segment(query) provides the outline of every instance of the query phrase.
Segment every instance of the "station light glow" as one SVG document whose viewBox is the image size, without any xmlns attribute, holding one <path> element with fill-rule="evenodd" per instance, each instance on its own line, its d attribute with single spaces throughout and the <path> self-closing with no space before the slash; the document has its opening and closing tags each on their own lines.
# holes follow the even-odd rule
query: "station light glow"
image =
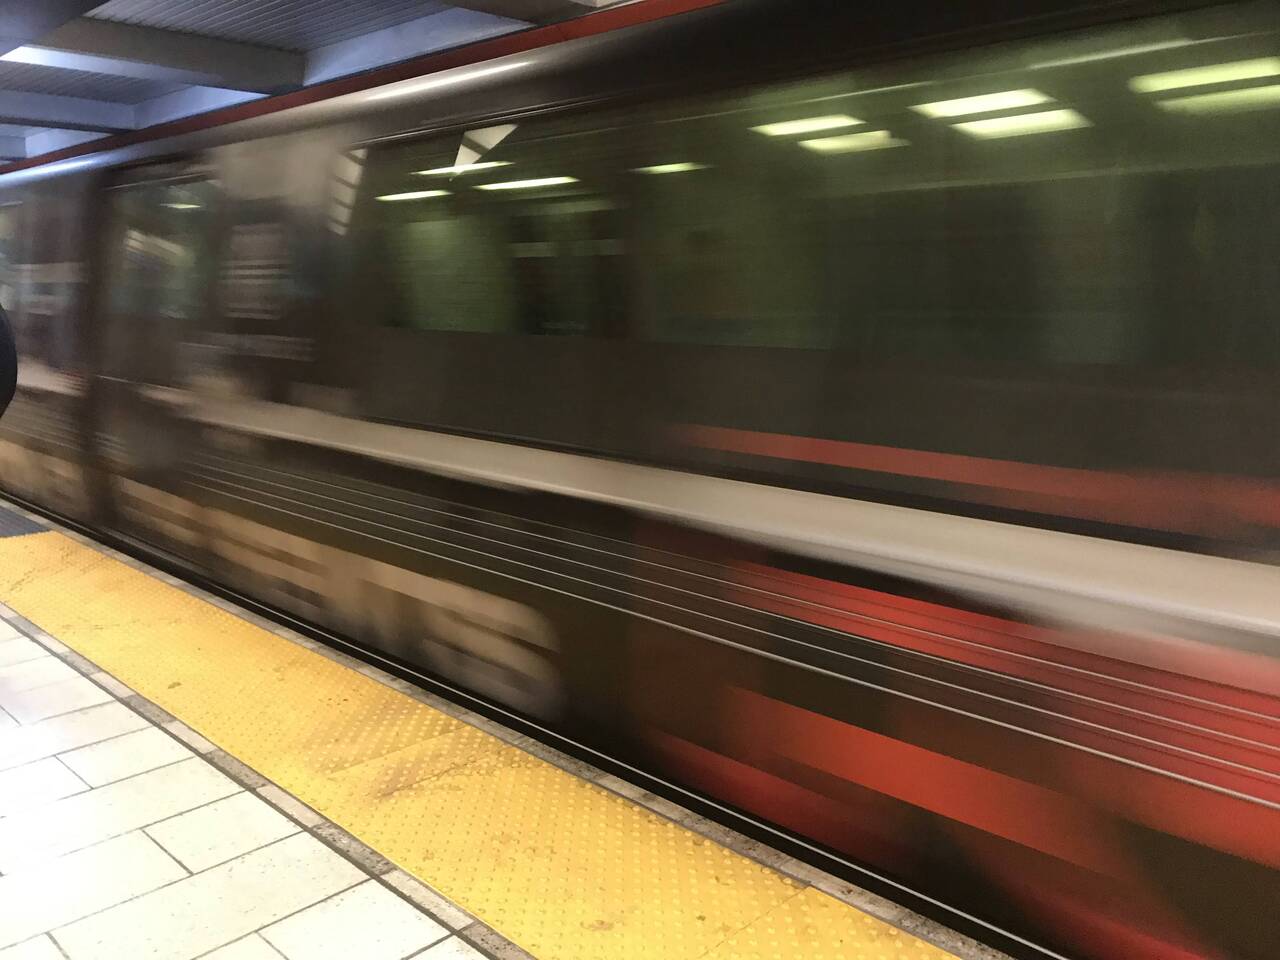
<svg viewBox="0 0 1280 960">
<path fill-rule="evenodd" d="M 991 139 L 1076 129 L 1091 126 L 1090 121 L 1075 110 L 1059 109 L 1026 114 L 960 122 L 951 125 L 967 134 L 982 139 Z"/>
<path fill-rule="evenodd" d="M 868 151 L 908 145 L 909 141 L 895 137 L 887 130 L 878 130 L 859 133 L 800 141 L 800 146 L 808 150 L 821 154 L 839 154 Z"/>
<path fill-rule="evenodd" d="M 461 164 L 418 171 L 414 171 L 414 175 L 427 176 L 439 176 L 464 174 L 503 167 L 511 165 L 511 161 L 483 161 L 467 164 Z"/>
<path fill-rule="evenodd" d="M 413 191 L 391 194 L 382 195 L 375 197 L 379 201 L 390 202 L 407 201 L 445 196 L 450 192 L 443 190 L 424 190 L 422 191 Z"/>
<path fill-rule="evenodd" d="M 168 202 L 163 204 L 164 207 L 176 210 L 186 210 L 201 209 L 202 205 L 197 203 L 183 202 Z"/>
<path fill-rule="evenodd" d="M 482 184 L 477 185 L 477 189 L 489 191 L 530 189 L 570 184 L 578 182 L 577 178 L 565 176 L 561 176 Z"/>
<path fill-rule="evenodd" d="M 1280 58 L 1271 57 L 1239 61 L 1137 76 L 1129 79 L 1129 87 L 1137 93 L 1152 93 L 1184 88 L 1270 77 L 1280 75 Z"/>
<path fill-rule="evenodd" d="M 1033 89 L 1021 89 L 914 105 L 910 109 L 931 118 L 946 118 L 993 112 L 1028 107 L 1052 102 L 1052 98 L 1040 91 Z"/>
<path fill-rule="evenodd" d="M 1187 96 L 1160 101 L 1156 104 L 1163 110 L 1174 113 L 1197 115 L 1242 112 L 1280 106 L 1280 85 L 1269 85 Z"/>
<path fill-rule="evenodd" d="M 637 168 L 633 172 L 652 175 L 656 175 L 697 171 L 707 169 L 707 165 L 699 163 L 687 161 L 683 162 L 675 162 Z"/>
<path fill-rule="evenodd" d="M 755 131 L 770 136 L 788 136 L 820 132 L 860 125 L 863 121 L 845 114 L 812 117 L 772 123 L 751 127 Z"/>
</svg>

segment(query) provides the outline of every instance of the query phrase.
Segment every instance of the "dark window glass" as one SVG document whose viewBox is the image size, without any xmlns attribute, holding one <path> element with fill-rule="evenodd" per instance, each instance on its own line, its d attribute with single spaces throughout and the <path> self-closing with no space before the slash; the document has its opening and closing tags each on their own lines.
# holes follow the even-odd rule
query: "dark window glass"
<svg viewBox="0 0 1280 960">
<path fill-rule="evenodd" d="M 528 129 L 517 124 L 493 127 L 373 153 L 362 187 L 368 196 L 353 234 L 361 255 L 362 292 L 378 305 L 384 324 L 417 329 L 564 335 L 604 334 L 626 309 L 622 230 L 627 199 L 622 177 L 625 153 L 614 132 L 568 133 L 567 125 L 551 122 Z"/>
<path fill-rule="evenodd" d="M 1280 37 L 1273 12 L 1261 6 L 1205 11 L 699 99 L 487 127 L 371 151 L 356 220 L 363 290 L 385 324 L 428 330 L 597 335 L 728 345 L 840 349 L 857 361 L 1007 369 L 1132 365 L 1169 368 L 1278 363 L 1280 275 L 1271 226 L 1280 214 Z"/>
<path fill-rule="evenodd" d="M 106 289 L 107 320 L 103 367 L 108 375 L 142 383 L 176 385 L 184 381 L 186 358 L 180 356 L 180 345 L 190 342 L 205 324 L 214 278 L 213 234 L 211 223 L 214 186 L 204 181 L 141 183 L 110 191 L 111 232 Z"/>
</svg>

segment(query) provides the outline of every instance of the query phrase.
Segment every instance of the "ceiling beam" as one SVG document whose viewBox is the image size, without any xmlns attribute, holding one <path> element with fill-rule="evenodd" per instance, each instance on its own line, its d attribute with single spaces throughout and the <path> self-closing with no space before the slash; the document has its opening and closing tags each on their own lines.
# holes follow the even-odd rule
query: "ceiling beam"
<svg viewBox="0 0 1280 960">
<path fill-rule="evenodd" d="M 59 129 L 48 129 L 28 133 L 25 138 L 26 157 L 34 157 L 57 150 L 87 142 L 105 135 L 100 133 Z"/>
<path fill-rule="evenodd" d="M 430 12 L 417 19 L 315 49 L 308 53 L 306 80 L 308 85 L 420 56 L 437 50 L 459 46 L 527 27 L 527 23 L 467 9 L 448 7 Z"/>
<path fill-rule="evenodd" d="M 103 0 L 0 0 L 0 55 L 32 41 L 101 4 Z"/>
<path fill-rule="evenodd" d="M 2 56 L 4 60 L 87 71 L 97 73 L 261 93 L 276 93 L 298 88 L 303 84 L 305 57 L 301 54 L 166 30 L 79 17 Z"/>
<path fill-rule="evenodd" d="M 71 97 L 0 90 L 0 122 L 29 126 L 106 133 L 111 133 L 134 129 L 136 125 L 134 109 L 131 105 Z"/>
<path fill-rule="evenodd" d="M 0 157 L 9 158 L 24 158 L 27 156 L 26 149 L 26 141 L 25 137 L 13 136 L 0 136 Z"/>
</svg>

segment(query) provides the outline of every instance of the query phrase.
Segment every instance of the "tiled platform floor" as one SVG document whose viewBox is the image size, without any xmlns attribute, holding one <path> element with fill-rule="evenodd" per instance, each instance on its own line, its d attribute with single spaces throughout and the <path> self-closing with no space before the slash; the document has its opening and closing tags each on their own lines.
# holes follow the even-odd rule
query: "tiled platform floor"
<svg viewBox="0 0 1280 960">
<path fill-rule="evenodd" d="M 319 960 L 323 958 L 462 960 L 483 955 L 451 933 L 445 921 L 465 926 L 471 919 L 440 900 L 441 917 L 433 917 L 399 891 L 430 897 L 430 892 L 387 863 L 363 866 L 333 849 L 343 841 L 312 811 L 254 775 L 179 722 L 163 717 L 104 672 L 84 675 L 75 668 L 93 669 L 46 634 L 33 639 L 6 620 L 0 623 L 0 960 L 103 960 L 160 956 L 239 960 Z"/>
</svg>

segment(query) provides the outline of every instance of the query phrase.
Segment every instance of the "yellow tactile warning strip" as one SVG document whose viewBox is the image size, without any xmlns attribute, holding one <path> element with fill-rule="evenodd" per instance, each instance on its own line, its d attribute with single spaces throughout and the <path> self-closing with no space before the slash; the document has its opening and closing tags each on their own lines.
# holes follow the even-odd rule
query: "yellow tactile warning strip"
<svg viewBox="0 0 1280 960">
<path fill-rule="evenodd" d="M 0 539 L 0 599 L 28 618 L 539 958 L 602 960 L 616 958 L 800 958 L 815 960 L 942 960 L 950 955 L 403 694 L 53 531 Z"/>
</svg>

